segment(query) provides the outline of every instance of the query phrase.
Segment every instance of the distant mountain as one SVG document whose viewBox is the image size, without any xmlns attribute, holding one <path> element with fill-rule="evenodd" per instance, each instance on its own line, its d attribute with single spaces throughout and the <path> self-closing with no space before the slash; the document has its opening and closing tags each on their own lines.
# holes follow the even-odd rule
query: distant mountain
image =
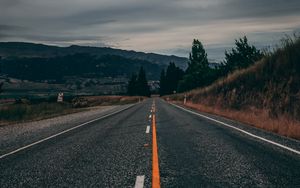
<svg viewBox="0 0 300 188">
<path fill-rule="evenodd" d="M 75 94 L 75 95 L 82 94 L 122 94 L 126 93 L 127 82 L 132 73 L 137 73 L 141 66 L 145 68 L 148 80 L 158 80 L 162 69 L 167 67 L 165 65 L 161 65 L 138 59 L 131 59 L 115 55 L 106 55 L 98 56 L 85 53 L 76 53 L 71 55 L 47 57 L 14 57 L 12 56 L 0 59 L 0 83 L 4 81 L 4 94 L 10 97 L 23 96 L 33 92 L 38 96 L 43 95 L 49 95 L 49 93 L 56 93 L 59 91 L 63 91 Z"/>
<path fill-rule="evenodd" d="M 137 73 L 142 65 L 146 71 L 148 80 L 159 80 L 161 70 L 166 68 L 170 62 L 174 62 L 177 66 L 186 69 L 188 59 L 180 57 L 162 55 L 151 53 L 147 53 L 123 50 L 104 47 L 92 47 L 78 46 L 62 47 L 39 44 L 18 42 L 0 42 L 0 76 L 4 82 L 4 93 L 24 96 L 22 95 L 38 91 L 39 96 L 41 92 L 47 95 L 51 92 L 61 91 L 63 87 L 64 90 L 70 92 L 96 94 L 116 94 L 125 93 L 128 79 L 132 73 Z"/>
<path fill-rule="evenodd" d="M 88 54 L 99 57 L 106 55 L 113 55 L 120 56 L 125 58 L 132 59 L 142 60 L 157 64 L 161 66 L 167 66 L 170 62 L 174 62 L 178 66 L 183 69 L 187 68 L 187 63 L 188 59 L 182 57 L 162 55 L 153 53 L 146 53 L 142 52 L 130 51 L 105 47 L 96 47 L 78 46 L 74 45 L 67 47 L 50 46 L 48 45 L 31 43 L 17 42 L 0 42 L 0 55 L 2 58 L 15 57 L 40 57 L 45 58 L 61 56 L 72 55 L 80 53 Z"/>
</svg>

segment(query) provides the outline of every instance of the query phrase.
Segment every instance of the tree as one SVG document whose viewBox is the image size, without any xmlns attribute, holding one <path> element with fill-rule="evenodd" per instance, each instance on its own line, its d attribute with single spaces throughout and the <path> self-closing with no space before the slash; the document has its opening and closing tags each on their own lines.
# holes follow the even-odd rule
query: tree
<svg viewBox="0 0 300 188">
<path fill-rule="evenodd" d="M 149 96 L 151 95 L 149 86 L 148 85 L 147 78 L 146 80 L 146 75 L 145 71 L 143 67 L 141 67 L 139 71 L 138 77 L 137 80 L 137 94 L 141 96 Z"/>
<path fill-rule="evenodd" d="M 3 91 L 2 89 L 3 83 L 3 82 L 0 82 L 0 93 L 4 92 Z"/>
<path fill-rule="evenodd" d="M 175 63 L 171 62 L 170 62 L 167 68 L 167 70 L 165 73 L 164 69 L 161 73 L 160 82 L 160 93 L 161 97 L 163 95 L 171 94 L 175 91 L 176 92 L 177 90 L 179 81 L 181 80 L 185 72 L 175 65 Z"/>
<path fill-rule="evenodd" d="M 0 93 L 4 92 L 3 91 L 2 88 L 4 83 L 2 82 L 0 82 Z M 0 55 L 0 74 L 1 72 L 1 63 L 2 57 Z"/>
<path fill-rule="evenodd" d="M 199 71 L 197 70 L 205 69 L 209 67 L 209 65 L 207 57 L 207 53 L 206 53 L 204 48 L 202 44 L 199 40 L 195 39 L 194 40 L 192 46 L 192 51 L 190 54 L 189 61 L 190 59 L 188 66 L 187 73 L 192 72 Z"/>
<path fill-rule="evenodd" d="M 148 87 L 148 82 L 147 82 L 145 70 L 144 70 L 142 66 L 139 71 L 138 75 L 134 74 L 133 73 L 130 79 L 127 87 L 128 89 L 127 93 L 131 96 L 137 95 L 142 96 L 149 96 L 151 95 L 149 85 Z"/>
<path fill-rule="evenodd" d="M 129 96 L 133 96 L 136 95 L 137 91 L 136 92 L 137 84 L 137 75 L 133 73 L 131 76 L 131 77 L 128 84 L 128 88 L 127 92 Z"/>
<path fill-rule="evenodd" d="M 194 39 L 192 46 L 192 50 L 190 54 L 189 60 L 188 67 L 183 78 L 179 83 L 178 90 L 181 92 L 204 86 L 210 84 L 214 79 L 213 72 L 209 65 L 207 57 L 207 54 L 202 44 L 199 40 Z"/>
<path fill-rule="evenodd" d="M 234 70 L 246 68 L 253 64 L 257 61 L 261 59 L 263 57 L 263 53 L 254 46 L 252 45 L 251 47 L 248 43 L 248 39 L 245 35 L 244 37 L 237 40 L 235 40 L 235 45 L 237 46 L 230 51 L 232 52 L 225 51 L 225 60 L 222 64 L 220 68 L 222 70 L 220 70 L 224 76 L 231 72 L 236 71 Z"/>
<path fill-rule="evenodd" d="M 160 87 L 159 92 L 160 96 L 162 96 L 166 94 L 166 88 L 167 84 L 166 83 L 166 78 L 165 71 L 164 68 L 161 72 L 160 79 Z"/>
</svg>

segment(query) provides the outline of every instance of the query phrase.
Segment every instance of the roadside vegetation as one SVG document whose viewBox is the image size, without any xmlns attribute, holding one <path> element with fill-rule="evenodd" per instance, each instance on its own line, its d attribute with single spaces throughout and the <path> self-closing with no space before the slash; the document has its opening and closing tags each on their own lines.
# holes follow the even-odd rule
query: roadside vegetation
<svg viewBox="0 0 300 188">
<path fill-rule="evenodd" d="M 282 46 L 272 52 L 263 54 L 253 48 L 243 47 L 248 45 L 246 39 L 236 40 L 236 46 L 231 53 L 226 53 L 226 59 L 224 63 L 216 69 L 222 76 L 216 80 L 213 84 L 186 92 L 187 100 L 187 106 L 203 111 L 217 114 L 241 121 L 282 135 L 300 139 L 300 36 L 293 39 L 289 38 L 285 39 Z M 180 94 L 168 96 L 171 100 L 179 101 L 183 101 L 184 93 Z M 243 51 L 247 52 L 249 50 L 253 56 L 248 53 L 239 53 Z M 234 69 L 226 69 L 230 67 Z"/>
<path fill-rule="evenodd" d="M 0 126 L 3 125 L 11 124 L 30 121 L 34 121 L 68 114 L 73 113 L 79 112 L 92 109 L 89 107 L 94 107 L 116 105 L 121 105 L 135 103 L 143 100 L 143 97 L 116 96 L 84 96 L 82 97 L 76 97 L 72 99 L 67 100 L 66 102 L 58 103 L 54 101 L 42 100 L 33 100 L 31 101 L 27 99 L 18 100 L 12 104 L 4 104 L 0 105 Z"/>
<path fill-rule="evenodd" d="M 0 125 L 2 125 L 19 122 L 33 120 L 38 120 L 52 117 L 60 115 L 72 113 L 80 111 L 79 109 L 74 109 L 71 104 L 67 103 L 53 103 L 41 102 L 43 103 L 33 104 L 20 103 L 18 104 L 10 104 L 2 106 L 0 106 Z"/>
</svg>

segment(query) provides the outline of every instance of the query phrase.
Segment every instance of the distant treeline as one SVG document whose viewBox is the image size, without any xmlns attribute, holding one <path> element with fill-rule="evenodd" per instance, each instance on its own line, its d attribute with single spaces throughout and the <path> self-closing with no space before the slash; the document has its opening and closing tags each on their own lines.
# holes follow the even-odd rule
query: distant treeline
<svg viewBox="0 0 300 188">
<path fill-rule="evenodd" d="M 132 72 L 137 72 L 142 65 L 147 71 L 148 78 L 155 79 L 159 79 L 159 74 L 163 66 L 143 60 L 135 59 L 130 59 L 114 55 L 106 55 L 98 57 L 93 55 L 80 53 L 80 54 L 52 57 L 47 57 L 43 58 L 39 57 L 21 58 L 16 57 L 14 58 L 10 58 L 0 59 L 0 64 L 1 74 L 5 74 L 11 77 L 24 80 L 36 81 L 51 80 L 57 83 L 63 82 L 63 78 L 66 76 L 91 77 L 116 77 L 120 76 L 129 77 Z"/>
<path fill-rule="evenodd" d="M 208 61 L 207 54 L 202 44 L 199 40 L 194 39 L 192 46 L 192 50 L 190 54 L 187 70 L 185 72 L 179 68 L 175 66 L 175 63 L 170 63 L 166 71 L 162 70 L 160 78 L 160 95 L 166 95 L 171 94 L 177 92 L 183 92 L 197 88 L 206 86 L 219 79 L 238 69 L 246 68 L 253 64 L 264 56 L 264 54 L 254 46 L 248 44 L 248 40 L 245 36 L 235 41 L 235 47 L 230 51 L 225 51 L 225 60 L 218 66 L 211 68 Z"/>
<path fill-rule="evenodd" d="M 128 95 L 133 96 L 148 96 L 148 98 L 151 94 L 150 90 L 146 76 L 146 75 L 145 71 L 143 67 L 141 67 L 138 74 L 133 73 L 129 81 L 128 86 Z"/>
</svg>

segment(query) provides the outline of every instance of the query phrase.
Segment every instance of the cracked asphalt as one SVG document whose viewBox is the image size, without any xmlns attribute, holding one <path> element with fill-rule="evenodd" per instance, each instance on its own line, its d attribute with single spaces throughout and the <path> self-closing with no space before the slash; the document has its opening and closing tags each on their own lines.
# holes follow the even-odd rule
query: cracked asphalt
<svg viewBox="0 0 300 188">
<path fill-rule="evenodd" d="M 156 101 L 156 120 L 159 164 L 161 187 L 300 187 L 300 156 L 294 153 L 246 135 L 237 131 L 179 109 L 155 97 L 137 104 L 119 113 L 88 124 L 4 158 L 0 159 L 0 187 L 134 187 L 137 175 L 145 175 L 144 187 L 151 187 L 152 171 L 152 126 L 149 134 L 145 133 L 147 125 L 151 125 L 149 117 L 152 101 Z M 285 144 L 296 149 L 300 147 L 300 142 L 262 131 L 240 123 L 223 118 L 205 114 L 209 116 L 246 130 L 254 134 L 262 135 L 271 140 Z M 24 146 L 24 143 L 28 144 L 32 136 L 33 140 L 38 138 L 33 130 L 31 137 L 29 133 L 23 137 L 19 134 L 17 142 L 6 140 L 9 144 L 0 143 L 1 154 L 9 152 L 13 149 Z M 51 134 L 61 131 L 63 127 L 53 126 L 51 130 Z M 66 127 L 76 126 L 78 123 L 71 122 Z M 116 111 L 122 107 L 110 108 L 110 112 Z M 48 131 L 38 131 L 43 133 Z"/>
</svg>

